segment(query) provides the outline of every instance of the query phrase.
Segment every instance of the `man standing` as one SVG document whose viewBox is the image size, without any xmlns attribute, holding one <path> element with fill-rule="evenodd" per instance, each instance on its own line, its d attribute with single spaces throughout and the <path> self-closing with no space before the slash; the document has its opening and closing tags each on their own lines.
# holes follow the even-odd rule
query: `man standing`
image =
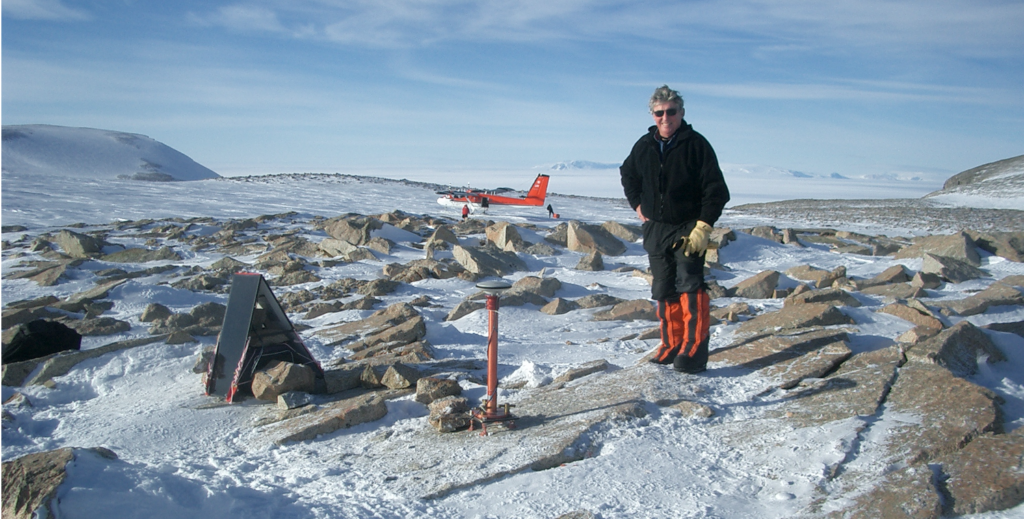
<svg viewBox="0 0 1024 519">
<path fill-rule="evenodd" d="M 696 374 L 705 370 L 708 357 L 710 306 L 703 271 L 709 236 L 730 195 L 714 151 L 708 141 L 684 121 L 683 99 L 666 85 L 656 89 L 649 102 L 649 108 L 655 123 L 635 144 L 620 169 L 625 196 L 643 223 L 643 245 L 648 254 L 652 276 L 652 298 L 657 301 L 662 341 L 651 361 L 662 364 L 672 364 L 677 371 Z"/>
</svg>

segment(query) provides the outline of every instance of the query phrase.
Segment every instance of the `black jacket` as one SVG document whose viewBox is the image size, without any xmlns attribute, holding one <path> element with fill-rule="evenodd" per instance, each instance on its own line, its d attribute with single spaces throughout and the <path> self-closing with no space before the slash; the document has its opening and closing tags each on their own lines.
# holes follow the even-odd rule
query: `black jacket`
<svg viewBox="0 0 1024 519">
<path fill-rule="evenodd" d="M 654 221 L 674 225 L 682 224 L 699 219 L 711 225 L 715 224 L 730 197 L 728 189 L 714 151 L 708 141 L 684 121 L 662 156 L 656 135 L 657 126 L 650 127 L 649 132 L 639 139 L 620 168 L 621 180 L 626 197 L 634 210 L 639 204 L 645 217 Z"/>
</svg>

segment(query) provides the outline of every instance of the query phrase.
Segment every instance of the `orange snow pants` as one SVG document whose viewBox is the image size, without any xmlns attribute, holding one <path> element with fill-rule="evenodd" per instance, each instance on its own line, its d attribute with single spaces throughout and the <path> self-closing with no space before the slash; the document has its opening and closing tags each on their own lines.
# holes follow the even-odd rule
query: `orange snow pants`
<svg viewBox="0 0 1024 519">
<path fill-rule="evenodd" d="M 655 355 L 654 361 L 663 364 L 673 363 L 677 370 L 689 372 L 704 371 L 708 357 L 710 318 L 710 299 L 706 291 L 702 288 L 694 292 L 680 294 L 678 298 L 658 300 L 658 313 L 662 343 Z"/>
</svg>

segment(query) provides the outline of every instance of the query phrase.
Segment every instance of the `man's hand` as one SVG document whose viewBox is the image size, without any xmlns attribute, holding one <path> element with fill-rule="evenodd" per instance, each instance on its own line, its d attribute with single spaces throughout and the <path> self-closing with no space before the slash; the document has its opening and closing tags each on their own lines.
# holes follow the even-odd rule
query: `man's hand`
<svg viewBox="0 0 1024 519">
<path fill-rule="evenodd" d="M 691 231 L 685 242 L 685 248 L 684 253 L 688 256 L 699 256 L 705 253 L 708 245 L 710 234 L 713 228 L 705 222 L 698 220 L 695 226 Z"/>
<path fill-rule="evenodd" d="M 636 212 L 641 222 L 646 222 L 647 218 L 642 214 L 641 206 L 639 204 L 635 209 Z"/>
</svg>

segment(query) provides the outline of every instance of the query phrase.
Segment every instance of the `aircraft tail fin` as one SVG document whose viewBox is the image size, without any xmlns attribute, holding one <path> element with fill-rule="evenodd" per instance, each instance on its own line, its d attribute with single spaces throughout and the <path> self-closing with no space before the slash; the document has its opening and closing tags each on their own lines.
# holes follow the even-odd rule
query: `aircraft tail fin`
<svg viewBox="0 0 1024 519">
<path fill-rule="evenodd" d="M 543 205 L 546 195 L 549 180 L 549 176 L 545 174 L 539 174 L 527 194 L 526 200 L 533 203 L 533 205 Z"/>
</svg>

